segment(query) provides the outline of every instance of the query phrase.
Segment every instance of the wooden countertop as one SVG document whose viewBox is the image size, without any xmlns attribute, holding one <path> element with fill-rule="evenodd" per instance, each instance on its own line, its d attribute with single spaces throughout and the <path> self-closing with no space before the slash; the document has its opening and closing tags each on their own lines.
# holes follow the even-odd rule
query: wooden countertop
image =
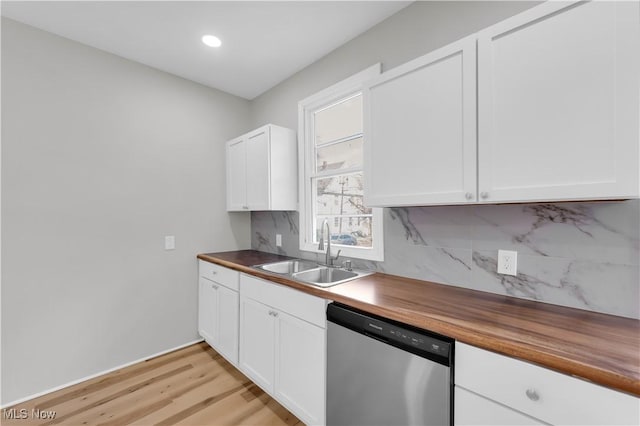
<svg viewBox="0 0 640 426">
<path fill-rule="evenodd" d="M 200 259 L 283 284 L 320 297 L 340 302 L 358 309 L 445 335 L 462 342 L 527 361 L 640 397 L 640 321 L 626 318 L 586 311 L 396 276 L 378 273 L 326 289 L 304 285 L 278 275 L 250 268 L 254 265 L 289 259 L 288 257 L 250 250 L 197 255 Z"/>
</svg>

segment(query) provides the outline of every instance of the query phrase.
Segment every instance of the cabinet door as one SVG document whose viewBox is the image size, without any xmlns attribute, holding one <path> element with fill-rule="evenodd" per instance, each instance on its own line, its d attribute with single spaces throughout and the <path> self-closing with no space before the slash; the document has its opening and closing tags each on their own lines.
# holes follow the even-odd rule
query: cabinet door
<svg viewBox="0 0 640 426">
<path fill-rule="evenodd" d="M 325 331 L 326 330 L 279 311 L 276 318 L 276 357 L 275 396 L 280 401 L 306 424 L 324 424 L 325 404 L 325 360 L 326 356 Z"/>
<path fill-rule="evenodd" d="M 217 319 L 218 303 L 218 290 L 219 286 L 206 278 L 199 277 L 199 298 L 198 321 L 198 327 L 199 333 L 205 340 L 210 345 L 215 348 L 218 338 L 218 323 Z"/>
<path fill-rule="evenodd" d="M 543 425 L 544 423 L 526 415 L 478 395 L 456 385 L 455 389 L 454 416 L 454 423 L 456 426 L 479 425 L 492 425 L 499 426 L 503 425 L 507 426 L 514 425 Z"/>
<path fill-rule="evenodd" d="M 478 348 L 461 342 L 456 342 L 455 362 L 456 366 L 455 376 L 456 386 L 460 386 L 486 398 L 550 424 L 601 425 L 640 425 L 640 399 L 632 395 L 620 392 L 526 362 Z"/>
<path fill-rule="evenodd" d="M 275 337 L 274 310 L 252 299 L 242 297 L 240 311 L 240 369 L 266 392 L 273 394 L 274 386 L 275 349 Z"/>
<path fill-rule="evenodd" d="M 250 210 L 268 210 L 270 207 L 270 167 L 269 127 L 265 126 L 248 135 L 246 140 L 247 186 L 247 204 Z"/>
<path fill-rule="evenodd" d="M 476 43 L 474 37 L 469 37 L 389 71 L 364 86 L 364 144 L 365 203 L 370 206 L 388 206 L 465 203 L 476 200 Z"/>
<path fill-rule="evenodd" d="M 241 138 L 227 142 L 226 151 L 227 165 L 226 163 L 227 179 L 227 211 L 239 211 L 248 210 L 246 194 L 247 189 L 246 146 L 246 141 Z"/>
<path fill-rule="evenodd" d="M 478 44 L 479 190 L 482 202 L 546 201 L 580 199 L 609 199 L 638 197 L 639 89 L 638 85 L 640 40 L 638 2 L 582 2 L 570 4 L 563 2 L 549 2 L 479 33 Z"/>
<path fill-rule="evenodd" d="M 238 293 L 223 286 L 219 286 L 218 291 L 218 308 L 217 312 L 218 320 L 218 340 L 216 350 L 226 358 L 231 363 L 237 366 L 238 362 L 238 332 L 239 310 L 239 297 Z"/>
</svg>

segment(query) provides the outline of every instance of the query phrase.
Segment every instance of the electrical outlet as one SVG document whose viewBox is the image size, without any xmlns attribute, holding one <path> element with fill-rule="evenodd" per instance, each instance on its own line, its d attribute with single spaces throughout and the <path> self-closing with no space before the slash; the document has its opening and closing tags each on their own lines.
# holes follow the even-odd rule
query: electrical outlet
<svg viewBox="0 0 640 426">
<path fill-rule="evenodd" d="M 282 245 L 282 235 L 280 234 L 276 234 L 276 247 L 281 247 Z"/>
<path fill-rule="evenodd" d="M 165 250 L 174 250 L 175 248 L 175 236 L 165 236 Z"/>
<path fill-rule="evenodd" d="M 515 276 L 517 275 L 517 251 L 502 250 L 498 250 L 497 273 Z"/>
</svg>

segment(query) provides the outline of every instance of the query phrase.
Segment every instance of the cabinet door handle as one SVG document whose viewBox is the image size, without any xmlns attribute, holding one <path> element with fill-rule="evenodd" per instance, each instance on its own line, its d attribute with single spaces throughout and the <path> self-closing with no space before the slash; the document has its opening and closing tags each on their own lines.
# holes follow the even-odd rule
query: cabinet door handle
<svg viewBox="0 0 640 426">
<path fill-rule="evenodd" d="M 471 192 L 467 192 L 465 195 L 465 197 L 467 200 L 471 200 L 473 198 L 473 194 Z"/>
<path fill-rule="evenodd" d="M 275 312 L 274 310 L 273 315 L 275 317 L 279 316 L 278 315 L 278 312 Z"/>
<path fill-rule="evenodd" d="M 212 271 L 212 275 L 216 275 L 217 273 L 217 271 Z"/>
<path fill-rule="evenodd" d="M 541 398 L 540 397 L 536 390 L 531 388 L 528 388 L 525 393 L 528 398 L 532 401 L 537 401 Z"/>
<path fill-rule="evenodd" d="M 481 198 L 486 199 L 487 199 L 489 195 L 488 192 L 481 192 L 480 194 Z"/>
<path fill-rule="evenodd" d="M 212 288 L 216 290 L 219 288 L 217 285 L 213 284 L 211 284 Z"/>
<path fill-rule="evenodd" d="M 241 208 L 245 209 L 248 209 L 248 206 L 244 206 Z"/>
</svg>

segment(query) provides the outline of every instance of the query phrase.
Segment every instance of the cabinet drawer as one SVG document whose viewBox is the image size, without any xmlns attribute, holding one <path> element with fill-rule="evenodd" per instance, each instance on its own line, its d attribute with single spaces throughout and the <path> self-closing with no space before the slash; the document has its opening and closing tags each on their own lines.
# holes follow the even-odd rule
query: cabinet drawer
<svg viewBox="0 0 640 426">
<path fill-rule="evenodd" d="M 479 425 L 506 426 L 513 426 L 517 425 L 528 426 L 540 425 L 544 424 L 537 420 L 498 403 L 478 395 L 458 386 L 455 387 L 454 420 L 455 426 Z"/>
<path fill-rule="evenodd" d="M 512 408 L 551 424 L 579 424 L 583 425 L 640 424 L 640 399 L 630 395 L 619 392 L 535 365 L 458 342 L 456 342 L 455 377 L 456 386 L 460 386 Z"/>
<path fill-rule="evenodd" d="M 247 297 L 253 299 L 323 328 L 326 328 L 326 303 L 325 299 L 310 295 L 294 289 L 247 275 L 241 273 L 240 280 L 240 293 L 243 297 Z"/>
<path fill-rule="evenodd" d="M 239 291 L 239 272 L 231 269 L 220 266 L 219 265 L 201 260 L 199 260 L 199 276 L 217 282 L 232 290 Z"/>
</svg>

